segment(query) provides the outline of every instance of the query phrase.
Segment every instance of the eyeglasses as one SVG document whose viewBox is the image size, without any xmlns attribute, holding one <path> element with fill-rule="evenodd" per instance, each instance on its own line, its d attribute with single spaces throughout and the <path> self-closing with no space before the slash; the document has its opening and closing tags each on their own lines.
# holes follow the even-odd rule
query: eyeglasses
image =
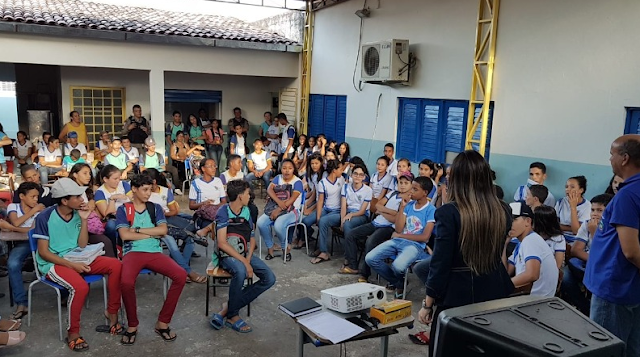
<svg viewBox="0 0 640 357">
<path fill-rule="evenodd" d="M 356 172 L 352 173 L 352 177 L 365 177 L 365 173 L 354 173 Z"/>
</svg>

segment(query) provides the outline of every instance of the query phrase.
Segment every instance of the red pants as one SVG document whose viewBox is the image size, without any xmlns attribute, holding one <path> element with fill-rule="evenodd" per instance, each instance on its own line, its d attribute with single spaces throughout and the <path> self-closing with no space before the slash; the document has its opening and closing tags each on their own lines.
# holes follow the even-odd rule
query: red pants
<svg viewBox="0 0 640 357">
<path fill-rule="evenodd" d="M 168 256 L 160 253 L 130 252 L 124 255 L 122 262 L 123 264 L 121 280 L 122 288 L 122 296 L 127 315 L 128 327 L 137 327 L 139 323 L 137 316 L 137 310 L 135 288 L 135 282 L 141 270 L 145 268 L 165 276 L 173 281 L 168 291 L 167 296 L 159 315 L 158 321 L 164 323 L 170 323 L 180 296 L 186 282 L 186 271 Z"/>
<path fill-rule="evenodd" d="M 69 321 L 68 334 L 77 334 L 80 330 L 80 318 L 83 306 L 89 291 L 89 285 L 86 283 L 81 274 L 70 268 L 59 265 L 54 265 L 47 274 L 48 279 L 66 288 L 70 293 L 68 301 Z M 120 279 L 122 266 L 121 262 L 114 258 L 102 257 L 98 257 L 89 265 L 92 271 L 88 274 L 103 275 L 108 275 L 108 307 L 107 309 L 110 314 L 116 314 L 120 308 L 121 302 Z"/>
</svg>

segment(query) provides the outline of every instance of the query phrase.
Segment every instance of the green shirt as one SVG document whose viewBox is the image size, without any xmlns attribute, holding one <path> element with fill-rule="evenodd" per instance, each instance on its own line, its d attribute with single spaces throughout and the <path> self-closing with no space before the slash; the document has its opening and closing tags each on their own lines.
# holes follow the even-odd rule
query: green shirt
<svg viewBox="0 0 640 357">
<path fill-rule="evenodd" d="M 162 253 L 163 250 L 158 237 L 149 237 L 149 238 L 137 240 L 125 241 L 123 248 L 124 255 L 131 252 Z M 133 227 L 146 228 L 153 228 L 163 223 L 166 224 L 163 208 L 156 204 L 156 224 L 153 224 L 151 218 L 146 209 L 141 212 L 135 212 L 133 223 Z M 129 222 L 127 221 L 125 204 L 124 206 L 119 207 L 116 213 L 116 229 L 123 228 L 130 228 Z"/>
<path fill-rule="evenodd" d="M 201 145 L 205 145 L 203 144 L 205 143 L 203 139 L 199 139 L 195 140 L 193 138 L 201 137 L 203 132 L 201 127 L 197 126 L 192 126 L 189 131 L 190 138 L 194 141 Z"/>
<path fill-rule="evenodd" d="M 127 168 L 128 164 L 128 156 L 126 155 L 121 152 L 116 156 L 115 156 L 110 153 L 107 155 L 105 159 L 107 164 L 113 165 L 115 166 L 120 170 L 124 170 Z"/>
<path fill-rule="evenodd" d="M 36 218 L 36 222 L 33 235 L 35 239 L 43 239 L 49 241 L 49 251 L 61 257 L 78 247 L 78 240 L 80 235 L 81 225 L 81 219 L 77 211 L 73 211 L 73 215 L 67 222 L 62 218 L 57 210 L 57 204 L 41 212 Z M 45 276 L 54 264 L 43 259 L 38 252 L 36 254 L 36 260 L 39 271 Z"/>
</svg>

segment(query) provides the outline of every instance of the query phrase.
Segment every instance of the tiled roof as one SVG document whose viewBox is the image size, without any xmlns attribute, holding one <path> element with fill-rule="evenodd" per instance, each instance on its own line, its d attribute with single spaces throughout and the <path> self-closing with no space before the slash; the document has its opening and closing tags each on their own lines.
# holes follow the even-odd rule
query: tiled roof
<svg viewBox="0 0 640 357">
<path fill-rule="evenodd" d="M 47 26 L 59 26 L 102 30 L 121 31 L 134 33 L 207 38 L 278 44 L 296 44 L 296 42 L 280 35 L 231 17 L 170 11 L 148 8 L 122 6 L 75 0 L 0 0 L 0 21 L 29 23 Z"/>
</svg>

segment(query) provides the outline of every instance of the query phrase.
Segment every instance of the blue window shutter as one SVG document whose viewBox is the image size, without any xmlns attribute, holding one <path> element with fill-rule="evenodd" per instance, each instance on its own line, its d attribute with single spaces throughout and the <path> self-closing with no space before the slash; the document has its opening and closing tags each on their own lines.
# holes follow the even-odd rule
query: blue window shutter
<svg viewBox="0 0 640 357">
<path fill-rule="evenodd" d="M 324 96 L 324 133 L 328 140 L 338 140 L 336 137 L 336 127 L 337 105 L 337 96 L 330 96 L 326 95 L 328 96 Z"/>
<path fill-rule="evenodd" d="M 627 115 L 625 127 L 624 134 L 640 134 L 640 108 L 627 108 Z"/>
<path fill-rule="evenodd" d="M 446 101 L 444 109 L 447 120 L 446 121 L 445 144 L 445 151 L 458 153 L 464 151 L 468 106 L 468 102 L 464 101 Z"/>
<path fill-rule="evenodd" d="M 420 134 L 418 145 L 419 145 L 419 156 L 413 161 L 418 162 L 426 158 L 436 162 L 442 161 L 442 157 L 441 142 L 442 132 L 440 129 L 441 117 L 443 102 L 439 101 L 424 100 L 422 103 L 422 120 L 421 124 L 417 130 Z"/>
<path fill-rule="evenodd" d="M 403 98 L 400 99 L 399 118 L 397 134 L 396 151 L 396 157 L 401 158 L 407 158 L 414 162 L 417 161 L 417 134 L 420 130 L 416 129 L 420 126 L 421 106 L 421 101 L 417 99 L 407 99 Z"/>
<path fill-rule="evenodd" d="M 336 128 L 336 141 L 340 143 L 345 141 L 346 129 L 347 100 L 347 96 L 337 96 L 337 105 Z"/>
<path fill-rule="evenodd" d="M 220 103 L 222 98 L 222 91 L 198 90 L 187 90 L 165 89 L 165 102 L 178 102 L 201 103 Z"/>
<path fill-rule="evenodd" d="M 310 106 L 309 104 L 308 125 L 309 123 L 308 132 L 310 136 L 316 136 L 321 133 L 323 133 L 324 127 L 324 95 L 311 94 L 309 100 Z"/>
<path fill-rule="evenodd" d="M 489 107 L 489 116 L 488 114 L 489 121 L 489 125 L 485 148 L 485 154 L 484 156 L 487 161 L 489 160 L 490 147 L 491 139 L 492 125 L 493 105 L 492 101 Z M 480 123 L 477 128 L 475 132 L 473 137 L 475 140 L 479 140 L 481 135 L 481 127 L 482 123 Z M 481 110 L 481 105 L 476 105 L 474 116 L 477 119 L 480 114 Z M 474 150 L 479 151 L 479 144 L 474 143 L 472 146 Z"/>
</svg>

